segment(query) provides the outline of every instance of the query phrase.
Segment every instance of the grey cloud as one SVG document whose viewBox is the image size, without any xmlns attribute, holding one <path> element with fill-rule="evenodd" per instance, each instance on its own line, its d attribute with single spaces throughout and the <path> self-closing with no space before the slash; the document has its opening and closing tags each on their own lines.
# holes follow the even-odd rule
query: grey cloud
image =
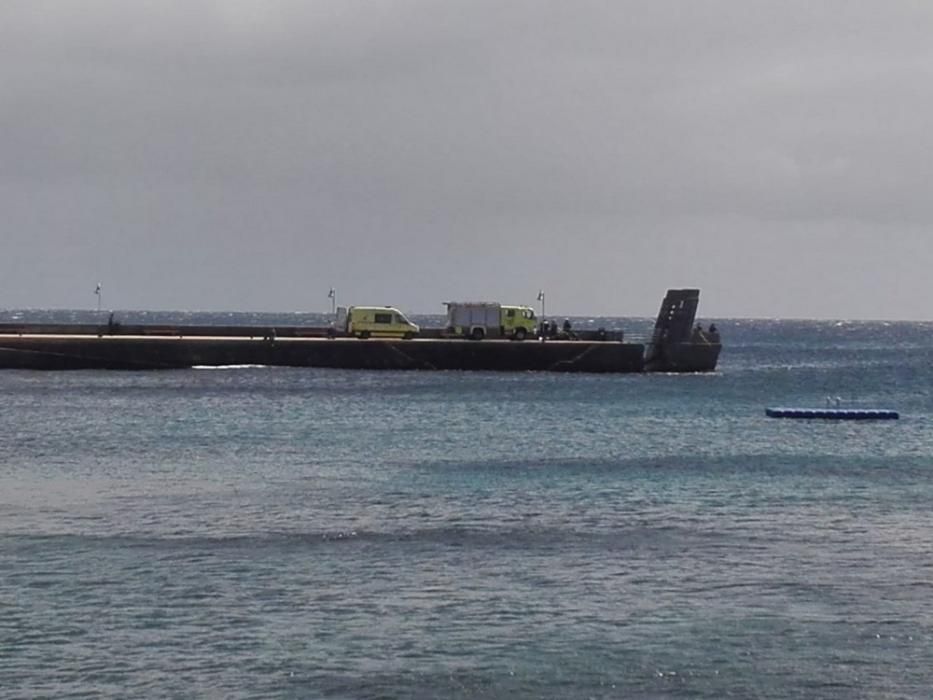
<svg viewBox="0 0 933 700">
<path fill-rule="evenodd" d="M 448 296 L 528 298 L 547 285 L 560 313 L 652 313 L 666 286 L 701 285 L 707 312 L 721 315 L 924 316 L 922 280 L 909 281 L 915 260 L 933 253 L 933 239 L 924 235 L 932 219 L 930 138 L 933 11 L 925 3 L 611 2 L 254 2 L 91 2 L 6 3 L 0 10 L 0 197 L 11 254 L 0 264 L 0 306 L 81 305 L 74 291 L 105 275 L 127 306 L 225 308 L 324 308 L 309 289 L 339 283 L 357 302 L 392 300 L 416 311 L 433 311 Z M 779 299 L 757 282 L 792 280 Z M 476 249 L 501 251 L 469 262 Z"/>
</svg>

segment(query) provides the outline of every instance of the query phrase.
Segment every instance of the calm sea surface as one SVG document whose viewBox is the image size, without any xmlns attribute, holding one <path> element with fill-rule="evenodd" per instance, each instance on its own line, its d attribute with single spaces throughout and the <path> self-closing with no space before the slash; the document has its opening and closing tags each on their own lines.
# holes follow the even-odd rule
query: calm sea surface
<svg viewBox="0 0 933 700">
<path fill-rule="evenodd" d="M 725 348 L 716 374 L 636 376 L 341 371 L 260 367 L 149 372 L 0 372 L 0 697 L 445 698 L 931 698 L 933 690 L 933 324 L 721 321 Z M 901 410 L 901 421 L 858 423 L 780 421 L 764 417 L 766 405 L 824 405 L 826 396 L 840 396 L 847 407 L 876 406 Z M 67 313 L 5 312 L 0 316 L 73 320 Z"/>
</svg>

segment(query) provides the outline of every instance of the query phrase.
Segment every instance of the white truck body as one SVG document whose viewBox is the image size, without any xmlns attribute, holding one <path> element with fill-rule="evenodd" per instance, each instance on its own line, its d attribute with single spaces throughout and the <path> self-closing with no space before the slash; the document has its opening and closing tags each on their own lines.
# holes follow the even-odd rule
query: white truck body
<svg viewBox="0 0 933 700">
<path fill-rule="evenodd" d="M 446 302 L 447 308 L 446 332 L 452 335 L 477 339 L 481 339 L 485 337 L 501 337 L 502 311 L 501 303 L 493 302 Z"/>
<path fill-rule="evenodd" d="M 501 322 L 501 305 L 497 303 L 461 303 L 448 303 L 447 326 L 466 328 L 478 326 L 485 328 L 498 328 Z"/>
</svg>

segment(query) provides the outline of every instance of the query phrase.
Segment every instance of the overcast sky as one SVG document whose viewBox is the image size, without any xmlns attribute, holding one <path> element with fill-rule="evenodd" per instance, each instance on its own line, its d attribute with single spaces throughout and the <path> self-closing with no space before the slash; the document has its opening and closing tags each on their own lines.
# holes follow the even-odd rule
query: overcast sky
<svg viewBox="0 0 933 700">
<path fill-rule="evenodd" d="M 541 287 L 553 314 L 654 315 L 667 287 L 700 287 L 702 315 L 709 317 L 777 317 L 930 319 L 933 281 L 933 2 L 881 1 L 520 1 L 184 0 L 3 0 L 0 11 L 0 308 L 93 308 L 95 284 L 103 283 L 105 306 L 127 309 L 248 310 L 326 310 L 331 285 L 341 304 L 392 304 L 414 313 L 443 312 L 442 301 L 469 298 L 533 304 Z"/>
</svg>

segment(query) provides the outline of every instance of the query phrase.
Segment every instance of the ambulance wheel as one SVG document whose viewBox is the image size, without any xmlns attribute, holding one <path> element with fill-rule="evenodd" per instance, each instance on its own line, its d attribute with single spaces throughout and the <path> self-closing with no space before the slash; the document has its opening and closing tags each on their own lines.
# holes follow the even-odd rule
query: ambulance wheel
<svg viewBox="0 0 933 700">
<path fill-rule="evenodd" d="M 515 329 L 514 336 L 515 340 L 520 341 L 525 340 L 527 333 L 526 329 L 522 327 Z"/>
<path fill-rule="evenodd" d="M 404 333 L 403 338 L 405 340 L 410 340 L 414 338 L 414 333 L 412 332 L 408 332 Z"/>
<path fill-rule="evenodd" d="M 371 335 L 369 331 L 362 331 L 359 335 L 360 340 L 361 339 L 369 339 Z"/>
<path fill-rule="evenodd" d="M 472 331 L 470 336 L 472 340 L 480 341 L 484 339 L 485 335 L 485 331 L 481 328 L 474 328 Z"/>
</svg>

